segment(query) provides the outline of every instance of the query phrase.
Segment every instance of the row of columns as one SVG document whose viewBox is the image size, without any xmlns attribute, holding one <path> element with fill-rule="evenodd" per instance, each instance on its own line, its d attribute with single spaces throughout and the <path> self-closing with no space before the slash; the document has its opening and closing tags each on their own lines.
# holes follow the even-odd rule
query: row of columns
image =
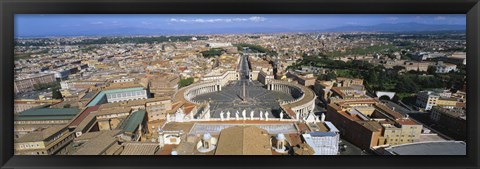
<svg viewBox="0 0 480 169">
<path fill-rule="evenodd" d="M 296 87 L 292 87 L 282 84 L 278 84 L 272 83 L 267 85 L 267 89 L 270 90 L 279 91 L 290 94 L 295 98 L 297 98 L 301 96 L 303 94 L 301 90 L 299 89 L 294 88 Z"/>
<path fill-rule="evenodd" d="M 184 97 L 190 100 L 194 97 L 195 97 L 201 94 L 209 93 L 222 90 L 221 89 L 221 85 L 217 85 L 217 84 L 212 86 L 208 86 L 201 87 L 192 90 L 185 93 Z"/>
<path fill-rule="evenodd" d="M 272 90 L 285 92 L 286 93 L 290 93 L 290 87 L 286 86 L 287 85 L 279 84 L 272 83 L 268 85 L 268 90 Z"/>
<path fill-rule="evenodd" d="M 308 103 L 301 108 L 296 110 L 294 110 L 296 114 L 301 114 L 302 117 L 307 116 L 309 112 L 313 111 L 314 109 L 314 100 L 313 103 L 311 102 Z"/>
</svg>

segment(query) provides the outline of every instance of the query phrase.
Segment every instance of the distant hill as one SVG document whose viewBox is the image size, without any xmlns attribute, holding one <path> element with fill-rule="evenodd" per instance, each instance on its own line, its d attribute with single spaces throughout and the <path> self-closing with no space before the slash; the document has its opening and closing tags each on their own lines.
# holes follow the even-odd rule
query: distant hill
<svg viewBox="0 0 480 169">
<path fill-rule="evenodd" d="M 94 29 L 82 31 L 54 31 L 40 35 L 33 32 L 24 34 L 22 37 L 37 37 L 60 36 L 122 36 L 145 35 L 183 35 L 206 34 L 227 34 L 250 33 L 297 33 L 301 32 L 305 33 L 318 32 L 413 32 L 436 31 L 466 31 L 466 25 L 443 25 L 423 24 L 411 22 L 412 23 L 381 24 L 369 26 L 344 26 L 328 29 L 302 29 L 261 27 L 246 27 L 240 28 L 236 27 L 224 28 L 199 29 L 191 28 L 167 29 L 141 28 L 118 28 L 98 29 Z"/>
<path fill-rule="evenodd" d="M 323 30 L 323 32 L 363 32 L 361 31 L 368 32 L 407 32 L 430 31 L 441 31 L 462 30 L 466 30 L 466 26 L 464 25 L 444 25 L 424 24 L 412 22 L 408 23 L 404 23 L 386 24 L 381 24 L 369 26 L 345 26 L 334 28 Z"/>
</svg>

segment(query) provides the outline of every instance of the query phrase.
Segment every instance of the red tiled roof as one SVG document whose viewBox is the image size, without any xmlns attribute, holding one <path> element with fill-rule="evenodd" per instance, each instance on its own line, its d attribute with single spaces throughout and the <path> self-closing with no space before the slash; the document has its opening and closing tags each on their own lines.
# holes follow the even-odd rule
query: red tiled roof
<svg viewBox="0 0 480 169">
<path fill-rule="evenodd" d="M 295 117 L 295 113 L 290 107 L 282 105 L 281 104 L 281 108 L 283 108 L 290 117 L 290 118 L 294 119 L 296 116 Z"/>
<path fill-rule="evenodd" d="M 411 119 L 400 119 L 395 121 L 401 125 L 421 125 L 417 123 Z"/>
<path fill-rule="evenodd" d="M 101 106 L 99 105 L 95 106 L 84 109 L 84 111 L 77 116 L 69 125 L 69 127 L 77 126 L 92 112 L 98 110 L 98 108 Z"/>
<path fill-rule="evenodd" d="M 184 111 L 185 115 L 190 114 L 195 107 L 197 106 L 193 104 L 187 104 L 189 103 L 185 104 L 183 110 L 184 108 Z"/>
</svg>

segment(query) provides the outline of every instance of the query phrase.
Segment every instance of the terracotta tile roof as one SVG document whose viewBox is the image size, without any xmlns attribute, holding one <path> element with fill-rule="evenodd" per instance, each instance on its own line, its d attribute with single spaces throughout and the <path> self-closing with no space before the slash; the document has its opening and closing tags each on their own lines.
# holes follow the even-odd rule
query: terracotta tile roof
<svg viewBox="0 0 480 169">
<path fill-rule="evenodd" d="M 46 128 L 41 129 L 27 134 L 15 140 L 16 143 L 27 142 L 45 141 L 55 134 L 61 132 L 65 130 L 66 126 L 64 125 L 60 125 L 56 126 L 53 126 Z"/>
<path fill-rule="evenodd" d="M 411 119 L 400 119 L 395 121 L 401 125 L 421 125 Z"/>
<path fill-rule="evenodd" d="M 100 106 L 92 106 L 94 107 L 89 107 L 84 110 L 83 111 L 83 112 L 74 119 L 68 126 L 69 127 L 75 127 L 79 125 L 85 118 L 86 117 L 92 112 L 95 111 L 97 111 Z"/>
<path fill-rule="evenodd" d="M 123 143 L 124 148 L 120 155 L 154 155 L 159 149 L 159 144 L 157 143 L 151 143 L 133 142 Z"/>
<path fill-rule="evenodd" d="M 380 131 L 384 128 L 380 125 L 380 123 L 376 121 L 355 121 L 364 127 L 368 129 L 373 132 Z"/>
<path fill-rule="evenodd" d="M 249 126 L 245 127 L 241 126 L 236 126 L 234 127 L 227 128 L 221 131 L 217 145 L 215 155 L 272 155 L 270 141 L 270 137 L 267 131 L 253 126 Z"/>
</svg>

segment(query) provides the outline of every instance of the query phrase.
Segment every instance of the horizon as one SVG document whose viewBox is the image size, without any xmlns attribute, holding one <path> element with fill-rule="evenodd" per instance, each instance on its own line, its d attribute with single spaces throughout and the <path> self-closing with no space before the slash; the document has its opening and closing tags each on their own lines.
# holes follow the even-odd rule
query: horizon
<svg viewBox="0 0 480 169">
<path fill-rule="evenodd" d="M 466 16 L 462 14 L 365 14 L 358 15 L 354 14 L 271 14 L 251 14 L 202 14 L 198 15 L 194 14 L 112 14 L 16 14 L 14 22 L 15 38 L 44 37 L 102 36 L 142 36 L 183 35 L 235 34 L 253 34 L 286 33 L 331 32 L 351 32 L 355 30 L 359 32 L 388 32 L 415 31 L 464 30 L 466 26 Z M 417 28 L 413 27 L 400 27 L 406 24 L 415 24 L 422 25 Z"/>
</svg>

